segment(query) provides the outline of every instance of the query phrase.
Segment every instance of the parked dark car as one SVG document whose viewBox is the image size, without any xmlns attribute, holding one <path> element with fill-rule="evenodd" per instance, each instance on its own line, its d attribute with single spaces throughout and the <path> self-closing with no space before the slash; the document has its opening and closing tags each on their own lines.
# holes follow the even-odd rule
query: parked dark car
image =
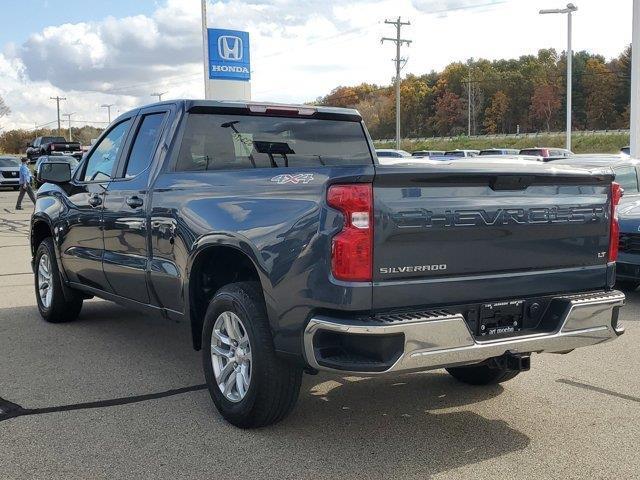
<svg viewBox="0 0 640 480">
<path fill-rule="evenodd" d="M 33 142 L 29 144 L 26 150 L 26 155 L 30 163 L 34 163 L 39 156 L 48 155 L 56 155 L 73 156 L 80 160 L 83 153 L 80 143 L 67 141 L 63 136 L 54 136 L 48 137 L 44 137 L 37 137 Z"/>
<path fill-rule="evenodd" d="M 445 152 L 441 150 L 420 150 L 416 151 L 412 151 L 411 156 L 416 157 L 424 157 L 439 156 L 443 156 Z"/>
<path fill-rule="evenodd" d="M 9 156 L 0 156 L 0 187 L 11 187 L 15 190 L 19 190 L 19 183 L 20 161 L 18 158 Z"/>
<path fill-rule="evenodd" d="M 392 158 L 407 158 L 412 156 L 411 154 L 403 150 L 393 149 L 375 149 L 377 157 Z"/>
<path fill-rule="evenodd" d="M 620 232 L 619 253 L 616 273 L 619 287 L 625 290 L 634 291 L 640 286 L 640 201 L 630 202 L 625 205 L 620 207 L 619 212 Z"/>
<path fill-rule="evenodd" d="M 609 168 L 614 172 L 615 180 L 623 188 L 624 194 L 621 200 L 621 204 L 640 201 L 640 161 L 616 155 L 586 155 L 578 155 L 562 160 L 554 161 L 553 164 L 569 166 L 588 169 Z"/>
<path fill-rule="evenodd" d="M 34 169 L 37 173 L 43 163 L 52 162 L 65 162 L 69 164 L 72 172 L 73 172 L 80 162 L 74 157 L 70 156 L 59 155 L 50 155 L 48 156 L 41 156 L 36 160 Z M 35 183 L 38 188 L 41 184 L 36 177 Z"/>
<path fill-rule="evenodd" d="M 74 320 L 80 313 L 84 299 L 92 295 L 190 324 L 194 348 L 201 349 L 204 374 L 213 402 L 226 420 L 240 427 L 266 426 L 283 418 L 295 405 L 303 372 L 327 371 L 343 375 L 373 375 L 444 368 L 459 381 L 475 385 L 501 383 L 529 369 L 531 352 L 563 352 L 612 340 L 624 332 L 617 315 L 625 296 L 614 289 L 618 223 L 615 213 L 620 191 L 609 169 L 591 171 L 540 163 L 465 159 L 414 166 L 381 166 L 361 117 L 355 109 L 188 100 L 159 103 L 122 114 L 101 136 L 72 176 L 68 162 L 46 162 L 39 171 L 40 180 L 48 182 L 39 189 L 30 229 L 37 306 L 42 317 L 52 323 Z"/>
<path fill-rule="evenodd" d="M 545 162 L 548 161 L 557 160 L 567 158 L 574 154 L 569 150 L 560 148 L 536 147 L 532 148 L 521 149 L 518 154 L 523 155 L 537 156 L 542 157 Z"/>
<path fill-rule="evenodd" d="M 444 156 L 449 157 L 458 157 L 463 158 L 470 157 L 474 157 L 478 156 L 480 152 L 479 150 L 461 149 L 455 149 L 457 150 L 452 150 L 444 152 Z"/>
<path fill-rule="evenodd" d="M 479 152 L 479 156 L 496 155 L 516 155 L 520 154 L 520 149 L 498 148 L 492 148 L 490 149 L 484 149 Z"/>
</svg>

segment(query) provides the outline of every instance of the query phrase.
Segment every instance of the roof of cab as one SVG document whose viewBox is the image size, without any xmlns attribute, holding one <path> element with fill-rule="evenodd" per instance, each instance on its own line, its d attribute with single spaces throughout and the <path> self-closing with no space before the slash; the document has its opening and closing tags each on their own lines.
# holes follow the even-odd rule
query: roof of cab
<svg viewBox="0 0 640 480">
<path fill-rule="evenodd" d="M 166 105 L 182 105 L 185 111 L 189 111 L 195 108 L 218 108 L 241 109 L 249 109 L 252 107 L 265 107 L 267 110 L 271 108 L 275 110 L 312 110 L 316 113 L 340 116 L 362 119 L 360 114 L 356 109 L 312 105 L 290 104 L 267 102 L 245 101 L 212 100 L 192 99 L 175 99 L 148 104 L 126 112 L 120 115 L 116 120 L 120 119 L 121 117 L 134 115 L 143 109 Z"/>
</svg>

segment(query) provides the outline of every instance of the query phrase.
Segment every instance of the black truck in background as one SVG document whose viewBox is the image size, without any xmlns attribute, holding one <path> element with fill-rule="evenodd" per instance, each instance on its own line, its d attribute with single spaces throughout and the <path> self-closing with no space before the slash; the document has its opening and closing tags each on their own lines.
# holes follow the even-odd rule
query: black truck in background
<svg viewBox="0 0 640 480">
<path fill-rule="evenodd" d="M 83 153 L 80 143 L 67 141 L 63 136 L 42 136 L 41 137 L 37 137 L 27 146 L 26 155 L 30 163 L 34 163 L 40 156 L 47 155 L 59 155 L 72 156 L 79 160 L 82 158 Z"/>
<path fill-rule="evenodd" d="M 588 170 L 531 162 L 479 158 L 380 166 L 362 118 L 355 110 L 318 107 L 184 100 L 159 103 L 125 113 L 107 128 L 72 175 L 68 163 L 44 162 L 36 173 L 41 183 L 30 227 L 37 306 L 44 320 L 55 323 L 74 320 L 80 313 L 84 299 L 95 296 L 190 324 L 194 348 L 201 350 L 204 374 L 214 403 L 225 419 L 242 428 L 272 424 L 290 413 L 298 396 L 302 373 L 331 372 L 344 375 L 376 375 L 444 368 L 458 380 L 472 385 L 504 382 L 529 368 L 531 353 L 562 353 L 616 339 L 624 330 L 617 317 L 625 295 L 613 289 L 618 243 L 617 205 L 622 193 L 609 169 Z"/>
</svg>

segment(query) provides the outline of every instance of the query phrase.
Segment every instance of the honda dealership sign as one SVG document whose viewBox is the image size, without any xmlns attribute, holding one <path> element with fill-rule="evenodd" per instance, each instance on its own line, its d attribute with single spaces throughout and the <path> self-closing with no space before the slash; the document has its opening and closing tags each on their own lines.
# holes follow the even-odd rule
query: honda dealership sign
<svg viewBox="0 0 640 480">
<path fill-rule="evenodd" d="M 248 32 L 222 29 L 214 29 L 210 28 L 208 31 L 209 79 L 244 81 L 245 82 L 250 80 L 250 60 L 249 37 Z"/>
</svg>

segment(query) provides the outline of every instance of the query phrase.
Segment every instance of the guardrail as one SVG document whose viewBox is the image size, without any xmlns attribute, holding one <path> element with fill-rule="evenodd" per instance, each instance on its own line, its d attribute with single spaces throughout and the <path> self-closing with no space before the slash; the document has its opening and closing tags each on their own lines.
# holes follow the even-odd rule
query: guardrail
<svg viewBox="0 0 640 480">
<path fill-rule="evenodd" d="M 452 136 L 412 137 L 403 138 L 402 142 L 415 142 L 432 141 L 436 140 L 441 141 L 452 141 L 459 140 L 463 138 L 474 139 L 530 138 L 556 136 L 565 136 L 565 131 L 560 132 L 539 132 L 525 133 L 503 134 L 474 135 L 468 136 L 464 135 Z M 589 130 L 573 131 L 571 136 L 605 135 L 620 134 L 629 134 L 629 129 L 612 129 L 610 130 Z M 396 139 L 375 139 L 374 143 L 393 143 Z"/>
</svg>

